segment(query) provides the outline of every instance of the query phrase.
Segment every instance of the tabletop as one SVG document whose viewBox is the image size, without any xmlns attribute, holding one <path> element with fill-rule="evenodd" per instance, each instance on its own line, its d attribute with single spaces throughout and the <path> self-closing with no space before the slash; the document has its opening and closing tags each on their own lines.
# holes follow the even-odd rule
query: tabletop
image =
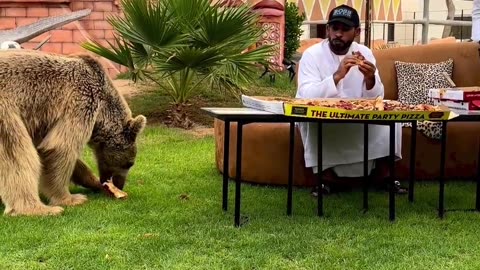
<svg viewBox="0 0 480 270">
<path fill-rule="evenodd" d="M 464 121 L 480 121 L 480 111 L 467 111 L 457 110 L 453 110 L 451 111 L 455 113 L 459 115 L 458 116 L 450 120 L 451 121 L 457 122 Z"/>
<path fill-rule="evenodd" d="M 224 107 L 204 107 L 200 109 L 205 111 L 212 116 L 223 120 L 227 119 L 231 121 L 242 120 L 253 120 L 251 119 L 260 120 L 264 120 L 268 119 L 277 120 L 288 121 L 288 117 L 284 115 L 269 112 L 250 108 L 244 107 L 237 107 L 239 108 L 231 107 L 232 108 Z"/>
</svg>

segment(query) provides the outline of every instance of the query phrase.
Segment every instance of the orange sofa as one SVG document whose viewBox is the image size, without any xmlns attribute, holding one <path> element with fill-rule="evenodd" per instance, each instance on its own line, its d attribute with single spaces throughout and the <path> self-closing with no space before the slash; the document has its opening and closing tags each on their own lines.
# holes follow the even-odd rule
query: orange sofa
<svg viewBox="0 0 480 270">
<path fill-rule="evenodd" d="M 447 60 L 449 58 L 454 58 L 453 81 L 459 86 L 480 86 L 480 67 L 479 44 L 475 43 L 443 43 L 393 48 L 373 51 L 377 61 L 377 65 L 385 90 L 385 99 L 397 99 L 398 91 L 394 61 L 433 63 Z M 289 128 L 289 123 L 252 123 L 244 126 L 243 134 L 242 163 L 242 180 L 247 182 L 276 185 L 286 185 L 288 180 Z M 453 122 L 448 124 L 447 135 L 446 164 L 446 179 L 461 179 L 474 177 L 477 169 L 477 160 L 479 145 L 480 123 L 462 122 Z M 416 179 L 421 180 L 431 180 L 439 177 L 440 149 L 440 141 L 428 138 L 417 130 Z M 311 170 L 304 168 L 303 146 L 298 129 L 295 138 L 294 169 L 294 186 L 310 186 L 314 183 Z M 396 162 L 396 176 L 401 180 L 406 180 L 409 176 L 411 129 L 406 127 L 403 129 L 402 144 L 402 160 Z M 215 118 L 214 126 L 216 155 L 216 164 L 219 171 L 223 174 L 223 160 L 224 122 Z M 236 123 L 231 123 L 230 140 L 229 177 L 235 177 L 236 137 Z"/>
</svg>

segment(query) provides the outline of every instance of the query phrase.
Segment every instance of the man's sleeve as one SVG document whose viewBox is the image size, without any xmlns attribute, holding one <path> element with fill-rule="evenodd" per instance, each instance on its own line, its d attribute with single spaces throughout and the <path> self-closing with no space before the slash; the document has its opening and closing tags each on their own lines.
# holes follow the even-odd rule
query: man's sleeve
<svg viewBox="0 0 480 270">
<path fill-rule="evenodd" d="M 369 90 L 366 89 L 366 85 L 364 81 L 362 89 L 362 96 L 368 98 L 373 98 L 379 96 L 384 97 L 384 86 L 382 82 L 377 68 L 375 72 L 375 83 L 374 87 Z M 376 66 L 376 60 L 373 54 L 370 50 L 368 50 L 363 54 L 365 58 Z"/>
<path fill-rule="evenodd" d="M 311 53 L 307 51 L 303 55 L 301 59 L 299 64 L 298 79 L 298 87 L 296 97 L 299 98 L 329 98 L 338 96 L 338 91 L 333 79 L 333 75 L 322 78 L 321 74 L 317 67 L 319 59 L 315 59 Z"/>
<path fill-rule="evenodd" d="M 480 40 L 480 0 L 474 0 L 473 2 L 473 6 L 471 14 L 472 18 L 472 26 L 471 39 L 475 42 L 479 42 Z"/>
</svg>

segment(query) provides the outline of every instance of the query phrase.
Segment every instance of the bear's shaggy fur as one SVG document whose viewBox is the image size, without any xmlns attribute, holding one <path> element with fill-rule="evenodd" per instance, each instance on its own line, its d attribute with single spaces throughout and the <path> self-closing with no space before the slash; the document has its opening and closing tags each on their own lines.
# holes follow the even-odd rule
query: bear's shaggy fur
<svg viewBox="0 0 480 270">
<path fill-rule="evenodd" d="M 136 138 L 146 125 L 146 118 L 141 115 L 133 118 L 127 103 L 115 88 L 98 61 L 88 55 L 65 56 L 25 50 L 0 50 L 0 197 L 5 205 L 5 215 L 54 215 L 64 212 L 61 206 L 80 205 L 88 200 L 83 194 L 70 194 L 69 185 L 71 181 L 90 188 L 99 188 L 100 184 L 87 166 L 78 158 L 86 145 L 91 146 L 97 159 L 101 183 L 112 177 L 118 188 L 123 188 L 128 171 L 133 164 L 136 156 Z M 40 199 L 40 192 L 49 200 L 49 205 L 45 205 Z"/>
</svg>

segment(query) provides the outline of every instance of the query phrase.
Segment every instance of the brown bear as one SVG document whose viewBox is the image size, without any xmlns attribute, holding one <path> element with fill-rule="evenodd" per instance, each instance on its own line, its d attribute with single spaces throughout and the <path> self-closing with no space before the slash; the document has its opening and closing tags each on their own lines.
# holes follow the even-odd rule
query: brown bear
<svg viewBox="0 0 480 270">
<path fill-rule="evenodd" d="M 133 165 L 137 154 L 136 139 L 146 125 L 146 118 L 141 115 L 133 118 L 128 105 L 122 96 L 113 85 L 107 74 L 96 59 L 87 55 L 66 56 L 27 50 L 0 50 L 0 197 L 5 207 L 4 213 L 8 215 L 54 215 L 63 213 L 63 206 L 79 205 L 87 201 L 87 196 L 80 194 L 70 194 L 69 187 L 70 181 L 94 189 L 101 188 L 100 182 L 105 182 L 111 178 L 116 186 L 123 190 L 128 171 Z M 92 148 L 98 164 L 100 183 L 89 169 L 79 158 L 86 144 Z M 45 205 L 40 198 L 41 193 L 49 200 L 49 205 Z"/>
</svg>

